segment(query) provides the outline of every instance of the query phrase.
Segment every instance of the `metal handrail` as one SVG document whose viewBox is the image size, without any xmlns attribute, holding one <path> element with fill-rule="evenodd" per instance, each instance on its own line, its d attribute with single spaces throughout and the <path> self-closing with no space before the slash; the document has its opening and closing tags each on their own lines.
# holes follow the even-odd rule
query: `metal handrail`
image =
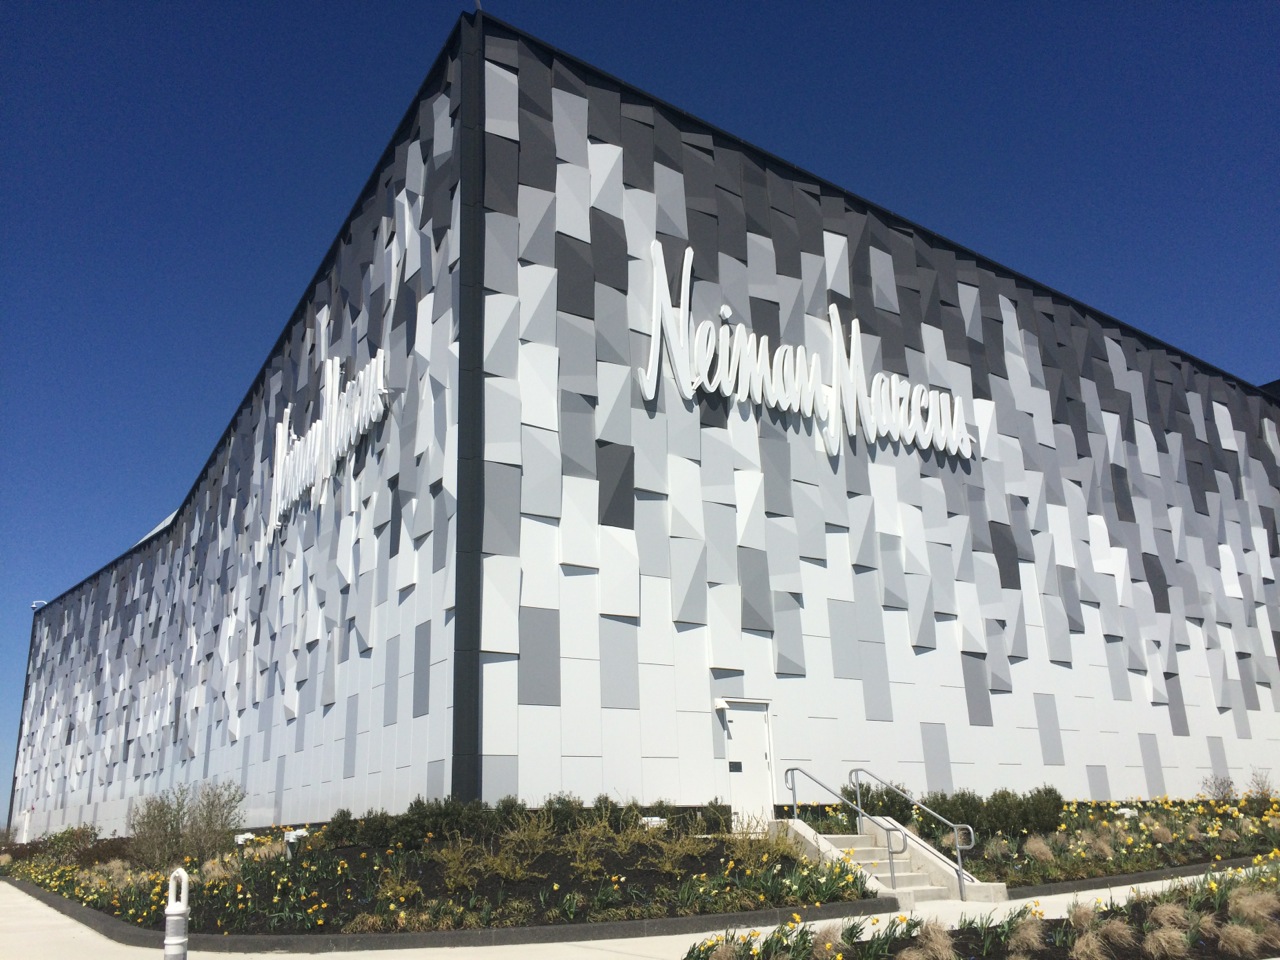
<svg viewBox="0 0 1280 960">
<path fill-rule="evenodd" d="M 784 785 L 791 790 L 793 817 L 799 820 L 797 791 L 794 774 L 799 773 L 827 792 L 841 803 L 853 809 L 858 818 L 860 832 L 862 818 L 866 817 L 885 831 L 890 873 L 890 887 L 896 890 L 896 870 L 894 856 L 907 853 L 908 843 L 905 830 L 889 821 L 881 823 L 879 818 L 862 809 L 858 804 L 848 799 L 844 794 L 824 783 L 800 767 L 792 767 L 784 770 Z M 891 833 L 901 834 L 902 849 L 894 851 Z"/>
<path fill-rule="evenodd" d="M 849 784 L 854 788 L 857 807 L 861 808 L 861 785 L 860 778 L 863 774 L 911 803 L 914 809 L 922 810 L 944 825 L 952 830 L 955 849 L 955 862 L 960 898 L 964 900 L 966 873 L 963 866 L 963 852 L 974 848 L 976 841 L 976 835 L 971 825 L 954 823 L 920 802 L 898 787 L 864 768 L 854 768 L 849 775 Z M 965 845 L 960 842 L 960 830 L 968 831 L 968 841 Z"/>
</svg>

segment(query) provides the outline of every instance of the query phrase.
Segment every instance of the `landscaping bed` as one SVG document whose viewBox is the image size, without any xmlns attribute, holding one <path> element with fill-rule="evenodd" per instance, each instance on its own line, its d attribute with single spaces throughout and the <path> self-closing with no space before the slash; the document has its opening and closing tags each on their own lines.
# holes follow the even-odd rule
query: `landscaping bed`
<svg viewBox="0 0 1280 960">
<path fill-rule="evenodd" d="M 785 838 L 702 833 L 715 811 L 674 811 L 660 823 L 645 823 L 641 809 L 563 800 L 536 812 L 513 802 L 499 810 L 420 800 L 399 818 L 376 812 L 358 820 L 345 815 L 299 839 L 291 856 L 286 854 L 283 829 L 261 831 L 236 852 L 181 861 L 191 876 L 191 931 L 201 933 L 367 933 L 498 928 L 697 916 L 857 900 L 868 896 L 863 876 L 851 866 L 810 864 Z M 5 848 L 8 859 L 0 871 L 145 929 L 162 929 L 168 871 L 140 865 L 136 842 L 98 839 L 82 827 L 21 848 Z"/>
<path fill-rule="evenodd" d="M 1151 895 L 1137 895 L 1125 904 L 1085 902 L 1074 905 L 1065 919 L 1046 919 L 1036 904 L 964 917 L 953 931 L 903 914 L 882 924 L 875 918 L 812 926 L 801 924 L 799 915 L 771 931 L 729 932 L 694 943 L 683 960 L 877 960 L 894 956 L 906 960 L 953 960 L 960 957 L 999 960 L 1235 960 L 1280 955 L 1280 851 L 1251 868 L 1206 875 Z"/>
</svg>

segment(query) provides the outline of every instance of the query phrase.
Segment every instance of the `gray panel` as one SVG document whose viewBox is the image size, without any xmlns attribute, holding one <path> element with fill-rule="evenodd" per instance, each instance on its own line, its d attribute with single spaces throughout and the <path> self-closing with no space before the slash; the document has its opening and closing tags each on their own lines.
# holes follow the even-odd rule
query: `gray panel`
<svg viewBox="0 0 1280 960">
<path fill-rule="evenodd" d="M 1214 736 L 1207 736 L 1207 743 L 1213 777 L 1225 778 L 1230 776 L 1223 738 Z"/>
<path fill-rule="evenodd" d="M 982 655 L 961 652 L 962 674 L 970 726 L 992 726 L 993 722 L 990 692 L 988 682 L 986 658 Z"/>
<path fill-rule="evenodd" d="M 954 791 L 946 725 L 941 723 L 921 722 L 921 739 L 927 789 L 930 792 L 942 792 L 950 794 Z"/>
<path fill-rule="evenodd" d="M 740 547 L 737 552 L 738 558 L 738 579 L 741 586 L 741 613 L 743 629 L 768 631 L 773 629 L 772 589 L 769 578 L 768 558 L 765 551 Z"/>
<path fill-rule="evenodd" d="M 431 622 L 417 624 L 415 631 L 413 690 L 413 717 L 420 717 L 428 714 L 430 706 L 431 644 Z"/>
<path fill-rule="evenodd" d="M 1161 762 L 1158 740 L 1155 734 L 1147 733 L 1138 733 L 1139 745 L 1147 788 L 1147 795 L 1151 797 L 1159 797 L 1167 794 Z"/>
<path fill-rule="evenodd" d="M 528 426 L 522 426 L 521 458 L 522 462 L 520 511 L 526 515 L 559 518 L 562 504 L 561 465 L 561 456 L 558 433 Z"/>
<path fill-rule="evenodd" d="M 560 611 L 521 606 L 519 614 L 518 702 L 522 704 L 559 705 L 561 701 L 560 647 Z"/>
<path fill-rule="evenodd" d="M 1101 801 L 1113 799 L 1109 783 L 1108 768 L 1104 765 L 1086 765 L 1086 771 L 1087 781 L 1089 786 L 1090 798 L 1095 801 Z"/>
<path fill-rule="evenodd" d="M 383 726 L 389 726 L 395 724 L 397 717 L 397 710 L 399 679 L 399 660 L 400 636 L 395 636 L 388 639 L 386 648 L 383 684 Z"/>
<path fill-rule="evenodd" d="M 355 776 L 356 768 L 358 716 L 358 694 L 351 694 L 346 701 L 346 709 L 343 754 L 343 779 L 350 779 Z"/>
<path fill-rule="evenodd" d="M 520 552 L 520 497 L 521 475 L 519 467 L 489 462 L 484 463 L 485 482 L 483 546 L 484 553 L 511 556 L 518 556 Z"/>
<path fill-rule="evenodd" d="M 273 794 L 274 798 L 273 811 L 274 823 L 280 824 L 284 823 L 283 814 L 283 804 L 285 789 L 286 757 L 282 754 L 276 760 L 276 765 Z"/>
<path fill-rule="evenodd" d="M 854 630 L 853 603 L 837 600 L 829 600 L 828 605 L 832 652 L 833 674 L 836 678 L 851 679 L 861 679 L 861 671 L 858 646 Z"/>
<path fill-rule="evenodd" d="M 491 804 L 507 796 L 516 796 L 518 792 L 518 757 L 513 755 L 483 755 L 481 758 L 482 800 Z"/>
<path fill-rule="evenodd" d="M 775 673 L 779 675 L 796 676 L 804 676 L 806 672 L 799 601 L 792 594 L 785 592 L 775 592 L 774 598 L 775 616 L 774 644 L 775 656 Z"/>
<path fill-rule="evenodd" d="M 600 691 L 602 708 L 639 709 L 638 640 L 636 626 L 633 622 L 605 616 L 600 618 L 600 670 L 601 680 Z"/>
<path fill-rule="evenodd" d="M 445 760 L 428 761 L 426 781 L 426 798 L 443 798 L 444 792 Z"/>
<path fill-rule="evenodd" d="M 1048 766 L 1060 766 L 1065 764 L 1064 754 L 1055 698 L 1053 694 L 1043 693 L 1034 693 L 1034 699 L 1043 763 Z"/>
<path fill-rule="evenodd" d="M 1181 679 L 1177 674 L 1165 676 L 1165 681 L 1171 730 L 1175 737 L 1186 737 L 1190 734 L 1186 708 L 1182 692 Z"/>
<path fill-rule="evenodd" d="M 878 641 L 859 638 L 857 642 L 858 660 L 862 673 L 865 716 L 866 720 L 893 721 L 893 713 L 886 652 L 884 643 Z"/>
</svg>

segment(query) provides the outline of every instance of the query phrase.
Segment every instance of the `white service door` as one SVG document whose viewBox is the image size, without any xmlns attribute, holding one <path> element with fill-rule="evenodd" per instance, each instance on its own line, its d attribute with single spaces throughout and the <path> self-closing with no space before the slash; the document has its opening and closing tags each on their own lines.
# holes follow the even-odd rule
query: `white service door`
<svg viewBox="0 0 1280 960">
<path fill-rule="evenodd" d="M 761 827 L 773 819 L 774 791 L 768 724 L 768 705 L 761 703 L 730 703 L 725 711 L 726 729 L 726 755 L 730 776 L 730 803 L 733 809 L 735 828 Z"/>
</svg>

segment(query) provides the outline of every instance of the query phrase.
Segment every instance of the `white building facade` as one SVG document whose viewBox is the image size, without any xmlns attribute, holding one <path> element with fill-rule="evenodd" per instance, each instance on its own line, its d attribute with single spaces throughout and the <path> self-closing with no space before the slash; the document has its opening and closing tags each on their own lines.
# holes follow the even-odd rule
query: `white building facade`
<svg viewBox="0 0 1280 960">
<path fill-rule="evenodd" d="M 35 614 L 11 808 L 35 833 L 82 821 L 122 830 L 132 801 L 176 784 L 231 779 L 245 785 L 252 824 L 324 820 L 338 807 L 403 809 L 415 795 L 539 799 L 556 792 L 692 804 L 719 797 L 747 810 L 787 800 L 782 771 L 795 765 L 833 783 L 859 765 L 916 789 L 1026 789 L 1047 782 L 1083 799 L 1194 793 L 1207 775 L 1246 776 L 1280 757 L 1280 405 L 1274 397 L 759 151 L 482 14 L 460 21 L 334 245 L 187 498 L 166 526 Z"/>
</svg>

